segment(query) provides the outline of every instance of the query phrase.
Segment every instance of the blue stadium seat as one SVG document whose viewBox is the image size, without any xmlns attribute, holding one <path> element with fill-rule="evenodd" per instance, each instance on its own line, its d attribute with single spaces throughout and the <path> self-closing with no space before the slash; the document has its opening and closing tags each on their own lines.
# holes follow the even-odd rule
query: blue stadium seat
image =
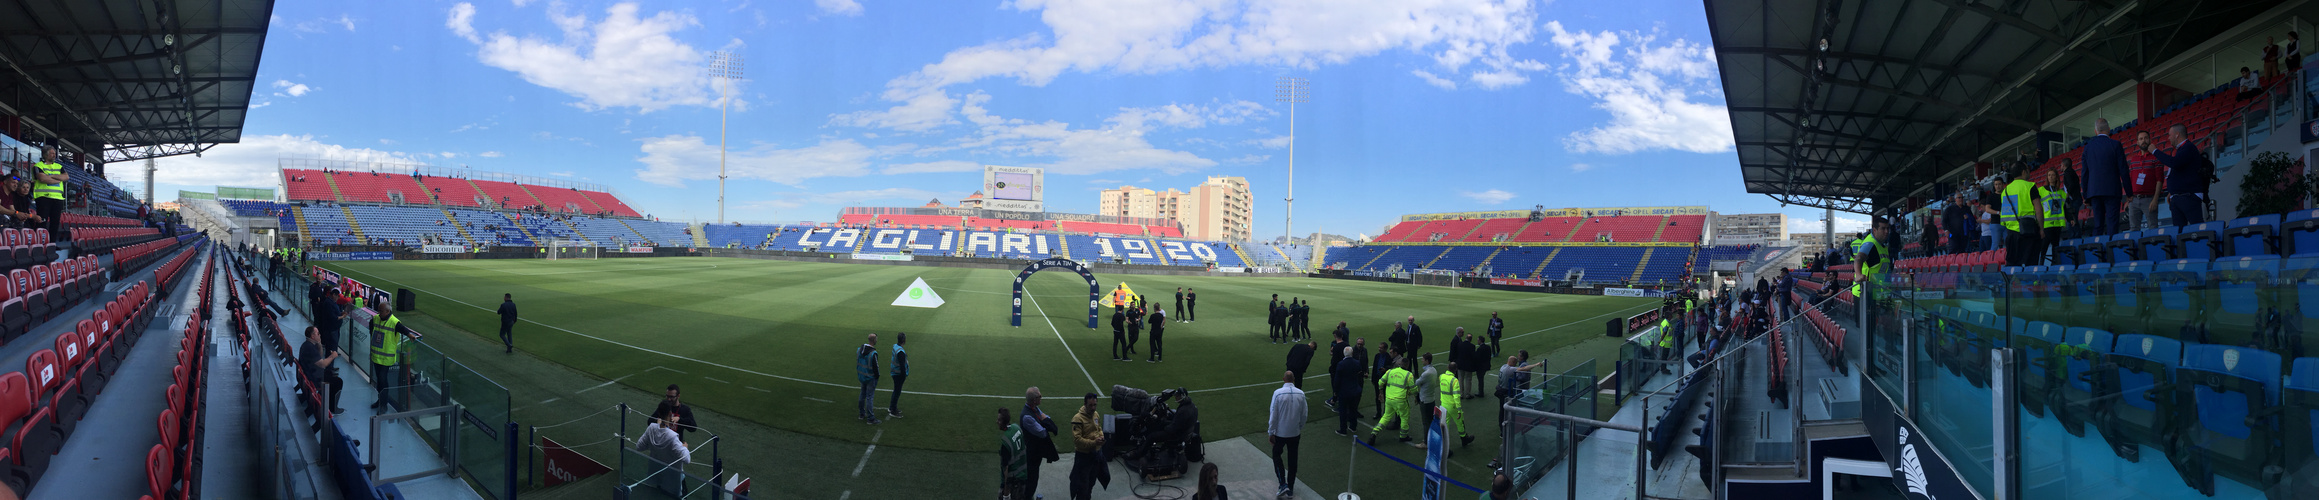
<svg viewBox="0 0 2319 500">
<path fill-rule="evenodd" d="M 2228 224 L 2224 222 L 2209 222 L 2180 228 L 2176 240 L 2181 252 L 2181 258 L 2198 259 L 2211 259 L 2228 255 L 2224 246 L 2223 232 Z"/>
<path fill-rule="evenodd" d="M 2107 304 L 2102 315 L 2102 321 L 2082 324 L 2099 325 L 2104 329 L 2113 332 L 2142 332 L 2148 325 L 2150 302 L 2144 295 L 2145 287 L 2156 264 L 2148 261 L 2134 261 L 2112 266 L 2108 275 L 2104 278 L 2102 291 L 2107 297 Z"/>
<path fill-rule="evenodd" d="M 2107 360 L 2112 369 L 2107 374 L 2106 386 L 2114 389 L 2119 404 L 2108 407 L 2108 421 L 2103 427 L 2103 436 L 2119 455 L 2131 461 L 2140 462 L 2140 446 L 2149 444 L 2169 456 L 2179 455 L 2175 437 L 2179 430 L 2176 420 L 2178 404 L 2175 373 L 2182 359 L 2182 343 L 2174 339 L 2142 334 L 2119 335 Z"/>
<path fill-rule="evenodd" d="M 2083 262 L 2081 254 L 2077 249 L 2082 238 L 2063 239 L 2055 248 L 2052 258 L 2054 265 L 2073 266 Z"/>
<path fill-rule="evenodd" d="M 2215 297 L 2210 314 L 2211 320 L 2203 339 L 2195 339 L 2203 343 L 2236 346 L 2270 347 L 2279 344 L 2277 322 L 2270 320 L 2277 306 L 2275 281 L 2280 268 L 2280 258 L 2272 255 L 2217 258 L 2208 274 L 2207 286 Z"/>
<path fill-rule="evenodd" d="M 2284 331 L 2281 339 L 2284 344 L 2273 351 L 2289 357 L 2299 358 L 2312 355 L 2319 347 L 2319 254 L 2305 254 L 2280 260 L 2274 303 L 2279 309 Z"/>
<path fill-rule="evenodd" d="M 2278 227 L 2281 216 L 2274 214 L 2235 219 L 2231 220 L 2223 233 L 2231 256 L 2280 255 L 2280 249 L 2277 241 Z"/>
<path fill-rule="evenodd" d="M 2066 431 L 2075 436 L 2084 436 L 2084 423 L 2095 420 L 2097 410 L 2108 403 L 2100 400 L 2109 393 L 2098 375 L 2103 355 L 2111 351 L 2114 337 L 2110 332 L 2094 328 L 2072 327 L 2065 331 L 2063 343 L 2055 348 L 2063 359 L 2062 388 L 2060 419 Z"/>
<path fill-rule="evenodd" d="M 2108 241 L 2113 235 L 2099 235 L 2079 239 L 2075 250 L 2080 256 L 2079 261 L 2085 263 L 2114 263 L 2123 261 L 2113 261 L 2107 248 Z"/>
<path fill-rule="evenodd" d="M 2186 388 L 2185 402 L 2195 410 L 2189 414 L 2195 423 L 2184 433 L 2192 455 L 2188 465 L 2193 486 L 2211 497 L 2215 491 L 2214 480 L 2218 476 L 2261 489 L 2275 483 L 2280 472 L 2276 461 L 2279 450 L 2280 419 L 2278 386 L 2281 380 L 2281 359 L 2277 354 L 2252 348 L 2198 343 L 2185 349 L 2181 378 Z"/>
<path fill-rule="evenodd" d="M 2063 324 L 2086 325 L 2097 325 L 2102 319 L 2103 310 L 2108 301 L 2103 298 L 2108 294 L 2103 283 L 2107 278 L 2111 265 L 2104 263 L 2094 263 L 2077 266 L 2068 276 L 2068 280 L 2071 286 L 2069 305 L 2066 316 L 2073 320 Z"/>
<path fill-rule="evenodd" d="M 2314 490 L 2319 490 L 2319 465 L 2319 358 L 2299 357 L 2292 360 L 2292 369 L 2285 381 L 2281 396 L 2281 406 L 2283 410 L 2283 469 L 2288 473 L 2289 491 L 2301 498 L 2311 498 Z"/>
<path fill-rule="evenodd" d="M 2144 257 L 2140 243 L 2138 232 L 2122 232 L 2105 238 L 2104 250 L 2108 262 L 2117 263 L 2144 260 L 2159 260 Z"/>
<path fill-rule="evenodd" d="M 2150 260 L 2168 260 L 2184 258 L 2180 247 L 2175 240 L 2177 229 L 2173 227 L 2162 227 L 2139 232 L 2137 238 L 2142 249 L 2140 254 Z"/>
<path fill-rule="evenodd" d="M 2022 394 L 2018 397 L 2023 406 L 2035 416 L 2044 417 L 2048 404 L 2058 404 L 2053 399 L 2061 367 L 2054 346 L 2061 342 L 2067 328 L 2054 322 L 2031 322 L 2028 329 L 2016 336 L 2016 344 L 2021 352 L 2024 368 L 2019 384 Z"/>
<path fill-rule="evenodd" d="M 2144 329 L 2136 330 L 2113 328 L 2117 332 L 2133 332 L 2149 334 L 2176 340 L 2189 339 L 2196 340 L 2203 326 L 2201 314 L 2207 309 L 2205 288 L 2209 266 L 2207 262 L 2189 259 L 2175 259 L 2154 264 L 2146 287 L 2150 292 L 2149 317 Z"/>
<path fill-rule="evenodd" d="M 2293 255 L 2312 252 L 2319 252 L 2319 209 L 2308 209 L 2288 212 L 2280 225 L 2278 237 L 2281 255 Z"/>
</svg>

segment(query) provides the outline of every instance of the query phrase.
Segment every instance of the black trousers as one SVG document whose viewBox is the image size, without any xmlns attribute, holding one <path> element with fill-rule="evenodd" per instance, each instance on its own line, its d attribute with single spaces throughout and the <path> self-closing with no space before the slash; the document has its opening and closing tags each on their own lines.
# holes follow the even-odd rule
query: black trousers
<svg viewBox="0 0 2319 500">
<path fill-rule="evenodd" d="M 2023 228 L 2023 230 L 2007 232 L 2006 253 L 2006 266 L 2025 266 L 2034 260 L 2034 256 L 2042 249 L 2038 230 L 2033 228 Z"/>
<path fill-rule="evenodd" d="M 2083 229 L 2093 235 L 2110 235 L 2118 232 L 2118 222 L 2120 215 L 2120 196 L 2094 196 L 2086 199 L 2086 205 L 2091 208 L 2092 217 L 2089 226 Z"/>
<path fill-rule="evenodd" d="M 1154 361 L 1160 360 L 1162 356 L 1162 331 L 1155 329 L 1149 337 L 1148 350 L 1148 359 Z"/>
<path fill-rule="evenodd" d="M 1304 390 L 1303 381 L 1305 377 L 1305 372 L 1301 370 L 1290 370 L 1293 374 L 1294 380 L 1292 384 L 1300 390 Z"/>
<path fill-rule="evenodd" d="M 1140 335 L 1140 328 L 1130 326 L 1127 330 L 1126 342 L 1125 346 L 1127 355 L 1137 352 L 1133 350 L 1133 345 L 1138 342 Z"/>
<path fill-rule="evenodd" d="M 1275 470 L 1276 476 L 1281 488 L 1289 488 L 1293 486 L 1296 477 L 1301 436 L 1293 437 L 1271 436 L 1272 448 L 1272 462 Z"/>
<path fill-rule="evenodd" d="M 2169 194 L 2167 202 L 2174 225 L 2178 227 L 2184 227 L 2205 222 L 2204 197 L 2197 194 Z"/>
<path fill-rule="evenodd" d="M 42 228 L 49 232 L 53 242 L 59 242 L 65 241 L 65 236 L 62 232 L 60 216 L 64 206 L 64 200 L 52 198 L 36 198 L 34 201 L 36 213 L 43 219 Z"/>
<path fill-rule="evenodd" d="M 512 352 L 512 325 L 503 324 L 500 329 L 499 335 L 507 352 Z"/>
<path fill-rule="evenodd" d="M 1185 321 L 1192 321 L 1196 319 L 1196 302 L 1187 302 L 1187 304 L 1183 315 Z"/>
<path fill-rule="evenodd" d="M 1112 356 L 1116 359 L 1125 359 L 1127 340 L 1124 329 L 1115 329 L 1114 332 L 1112 346 Z"/>
<path fill-rule="evenodd" d="M 889 401 L 889 414 L 900 414 L 898 402 L 899 397 L 903 392 L 903 387 L 908 375 L 895 375 L 891 377 L 893 380 L 893 392 Z"/>
<path fill-rule="evenodd" d="M 1283 340 L 1286 329 L 1284 325 L 1279 323 L 1268 323 L 1268 338 L 1272 340 Z"/>
<path fill-rule="evenodd" d="M 1358 430 L 1358 420 L 1360 416 L 1357 410 L 1358 406 L 1358 391 L 1353 391 L 1346 393 L 1342 393 L 1338 398 L 1337 410 L 1339 422 L 1338 431 L 1350 433 Z"/>
<path fill-rule="evenodd" d="M 1174 306 L 1175 316 L 1188 320 L 1189 318 L 1187 309 L 1185 303 L 1179 299 Z"/>
</svg>

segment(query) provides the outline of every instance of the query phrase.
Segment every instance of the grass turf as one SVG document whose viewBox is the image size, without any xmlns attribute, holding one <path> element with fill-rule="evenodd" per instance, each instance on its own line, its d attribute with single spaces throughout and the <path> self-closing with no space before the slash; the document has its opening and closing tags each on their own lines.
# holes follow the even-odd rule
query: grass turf
<svg viewBox="0 0 2319 500">
<path fill-rule="evenodd" d="M 1106 290 L 1122 280 L 1157 303 L 1170 302 L 1174 286 L 1191 286 L 1202 293 L 1198 322 L 1168 326 L 1165 363 L 1110 361 L 1108 331 L 1085 329 L 1085 283 L 1069 273 L 1042 273 L 1027 280 L 1023 327 L 1006 323 L 1013 271 L 706 258 L 656 258 L 583 261 L 481 260 L 330 263 L 326 266 L 378 286 L 418 291 L 421 311 L 451 327 L 487 336 L 496 332 L 494 309 L 501 293 L 513 293 L 527 322 L 517 327 L 517 348 L 591 375 L 650 392 L 678 382 L 693 404 L 763 426 L 854 442 L 940 451 L 989 451 L 989 410 L 1019 407 L 1023 387 L 1038 385 L 1053 399 L 1091 391 L 1107 394 L 1112 383 L 1156 390 L 1178 386 L 1198 390 L 1205 434 L 1212 438 L 1261 432 L 1266 395 L 1279 376 L 1286 347 L 1265 343 L 1262 308 L 1271 293 L 1313 301 L 1316 334 L 1346 320 L 1356 336 L 1380 343 L 1395 319 L 1418 315 L 1431 350 L 1443 350 L 1457 325 L 1479 332 L 1491 310 L 1507 319 L 1508 348 L 1551 354 L 1556 366 L 1599 357 L 1605 374 L 1617 344 L 1597 334 L 1603 319 L 1638 313 L 1656 300 L 1420 287 L 1372 282 L 1294 278 L 1192 277 L 1097 275 Z M 890 353 L 893 332 L 909 332 L 914 371 L 902 403 L 910 416 L 897 425 L 867 426 L 853 419 L 858 391 L 850 355 L 866 334 L 879 333 L 881 352 Z M 948 303 L 937 310 L 887 305 L 916 277 L 924 277 Z M 1490 412 L 1469 411 L 1469 429 L 1486 430 Z M 517 393 L 512 398 L 518 407 L 560 395 Z"/>
</svg>

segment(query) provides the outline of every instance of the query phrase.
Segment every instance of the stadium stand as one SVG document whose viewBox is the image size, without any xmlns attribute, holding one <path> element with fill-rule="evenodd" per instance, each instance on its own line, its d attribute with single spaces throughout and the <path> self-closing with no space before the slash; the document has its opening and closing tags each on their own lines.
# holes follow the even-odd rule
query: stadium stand
<svg viewBox="0 0 2319 500">
<path fill-rule="evenodd" d="M 609 210 L 613 215 L 627 217 L 643 217 L 641 214 L 610 193 L 580 190 L 581 194 L 601 208 Z"/>
<path fill-rule="evenodd" d="M 1497 253 L 1498 247 L 1474 246 L 1450 247 L 1431 263 L 1421 266 L 1425 268 L 1452 270 L 1462 272 L 1475 272 L 1477 267 L 1486 259 Z"/>
<path fill-rule="evenodd" d="M 421 176 L 420 181 L 433 192 L 436 201 L 444 205 L 464 207 L 483 207 L 488 200 L 482 194 L 475 185 L 464 179 L 438 176 Z"/>
<path fill-rule="evenodd" d="M 283 169 L 282 174 L 287 199 L 299 201 L 340 201 L 327 176 L 321 170 Z"/>
<path fill-rule="evenodd" d="M 507 218 L 500 213 L 467 209 L 449 209 L 449 211 L 463 223 L 470 226 L 466 230 L 484 244 L 522 246 L 532 246 L 536 244 L 522 229 L 510 224 Z"/>
<path fill-rule="evenodd" d="M 330 182 L 336 189 L 342 201 L 348 202 L 432 204 L 430 195 L 421 187 L 413 176 L 408 175 L 374 172 L 347 172 L 339 171 L 329 173 Z"/>
<path fill-rule="evenodd" d="M 522 209 L 540 206 L 540 201 L 520 185 L 502 181 L 470 180 L 481 192 L 484 197 L 494 206 L 505 209 Z"/>
<path fill-rule="evenodd" d="M 580 214 L 599 214 L 607 212 L 604 208 L 598 206 L 581 192 L 569 188 L 532 185 L 523 187 L 540 200 L 545 208 L 552 212 Z"/>
<path fill-rule="evenodd" d="M 1530 221 L 1523 218 L 1502 218 L 1500 219 L 1488 219 L 1472 230 L 1467 236 L 1455 241 L 1476 242 L 1512 241 Z"/>
<path fill-rule="evenodd" d="M 1547 217 L 1528 224 L 1514 237 L 1513 241 L 1520 242 L 1553 242 L 1572 241 L 1571 238 L 1582 225 L 1585 219 L 1577 217 Z"/>
</svg>

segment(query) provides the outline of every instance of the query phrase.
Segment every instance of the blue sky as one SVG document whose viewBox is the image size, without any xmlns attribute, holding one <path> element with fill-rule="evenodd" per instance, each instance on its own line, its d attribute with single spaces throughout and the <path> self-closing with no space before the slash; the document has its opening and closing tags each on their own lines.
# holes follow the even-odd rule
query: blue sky
<svg viewBox="0 0 2319 500">
<path fill-rule="evenodd" d="M 611 184 L 637 209 L 671 220 L 715 219 L 719 91 L 705 69 L 713 51 L 733 51 L 747 60 L 729 114 L 728 220 L 831 221 L 844 206 L 917 206 L 934 197 L 951 204 L 976 188 L 981 164 L 1046 167 L 1049 211 L 1087 213 L 1096 209 L 1096 190 L 1126 184 L 1158 189 L 1190 187 L 1210 175 L 1247 176 L 1256 192 L 1258 236 L 1280 235 L 1288 166 L 1289 109 L 1272 98 L 1279 76 L 1308 78 L 1312 100 L 1296 107 L 1296 231 L 1373 234 L 1405 213 L 1548 207 L 1704 205 L 1726 213 L 1784 212 L 1815 221 L 1820 215 L 1742 191 L 1702 8 L 1696 1 L 1436 0 L 1432 1 L 1034 0 L 901 3 L 869 0 L 651 2 L 473 0 L 469 2 L 278 2 L 242 144 L 221 145 L 204 156 L 162 159 L 157 186 L 165 200 L 181 189 L 206 191 L 217 185 L 277 185 L 276 158 L 311 157 L 416 162 Z"/>
</svg>

